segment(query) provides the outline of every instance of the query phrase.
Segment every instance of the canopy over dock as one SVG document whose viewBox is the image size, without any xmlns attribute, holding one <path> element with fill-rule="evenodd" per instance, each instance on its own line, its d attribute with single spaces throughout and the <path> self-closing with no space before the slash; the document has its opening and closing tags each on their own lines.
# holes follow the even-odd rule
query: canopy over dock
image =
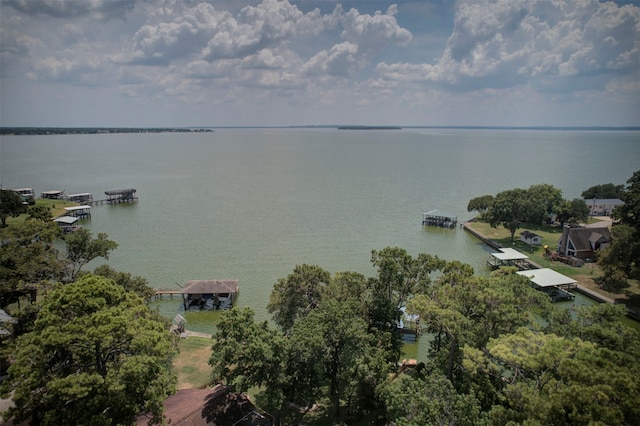
<svg viewBox="0 0 640 426">
<path fill-rule="evenodd" d="M 545 292 L 551 297 L 552 301 L 568 300 L 572 300 L 575 296 L 567 290 L 577 288 L 577 281 L 570 277 L 566 276 L 548 268 L 543 268 L 541 269 L 537 269 L 517 272 L 517 274 L 527 277 L 531 282 L 533 287 L 538 290 Z"/>
<path fill-rule="evenodd" d="M 500 252 L 491 253 L 491 257 L 487 262 L 488 266 L 493 269 L 497 269 L 504 266 L 516 266 L 520 269 L 528 269 L 528 264 L 526 261 L 529 257 L 526 255 L 515 250 L 511 248 L 499 248 Z"/>
<path fill-rule="evenodd" d="M 232 307 L 238 292 L 238 280 L 192 280 L 187 282 L 181 291 L 185 310 L 195 307 L 201 309 L 229 309 Z"/>
<path fill-rule="evenodd" d="M 107 196 L 107 203 L 116 203 L 133 202 L 138 200 L 138 198 L 135 194 L 137 189 L 130 188 L 126 189 L 122 189 L 106 191 L 104 192 Z"/>
<path fill-rule="evenodd" d="M 91 206 L 87 205 L 80 205 L 82 206 L 66 207 L 65 206 L 65 210 L 68 216 L 79 218 L 90 218 L 91 216 Z"/>
<path fill-rule="evenodd" d="M 93 194 L 91 193 L 79 193 L 75 194 L 70 194 L 66 197 L 68 201 L 70 201 L 80 203 L 90 202 L 93 201 Z"/>
<path fill-rule="evenodd" d="M 78 222 L 79 218 L 74 216 L 61 216 L 52 220 L 57 223 L 65 233 L 74 231 L 79 227 L 75 224 Z"/>
</svg>

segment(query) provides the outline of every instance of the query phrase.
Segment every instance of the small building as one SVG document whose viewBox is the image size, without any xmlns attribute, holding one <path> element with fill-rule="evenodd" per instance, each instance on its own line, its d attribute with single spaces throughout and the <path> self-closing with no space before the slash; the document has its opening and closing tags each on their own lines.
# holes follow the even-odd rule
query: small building
<svg viewBox="0 0 640 426">
<path fill-rule="evenodd" d="M 428 212 L 423 212 L 422 221 L 422 226 L 429 226 L 446 228 L 451 229 L 455 228 L 457 225 L 457 217 L 452 214 L 441 212 L 438 210 L 433 210 Z"/>
<path fill-rule="evenodd" d="M 528 269 L 528 261 L 527 263 L 528 256 L 515 250 L 511 248 L 499 248 L 500 252 L 492 253 L 490 258 L 487 262 L 488 266 L 492 269 L 497 269 L 501 267 L 515 266 L 522 270 L 523 269 Z"/>
<path fill-rule="evenodd" d="M 612 237 L 608 227 L 596 227 L 574 228 L 565 226 L 561 237 L 558 242 L 558 253 L 564 256 L 573 257 L 584 260 L 594 259 L 597 252 L 607 247 L 612 242 Z"/>
<path fill-rule="evenodd" d="M 577 281 L 569 277 L 547 268 L 520 271 L 516 273 L 526 277 L 530 280 L 532 287 L 549 295 L 552 302 L 567 300 L 573 300 L 575 296 L 568 290 L 577 288 Z"/>
<path fill-rule="evenodd" d="M 238 293 L 238 280 L 192 280 L 187 282 L 181 290 L 185 310 L 193 308 L 200 309 L 215 310 L 228 309 L 232 308 Z"/>
<path fill-rule="evenodd" d="M 65 207 L 66 215 L 69 216 L 78 218 L 83 219 L 91 217 L 91 206 L 87 205 L 82 205 L 78 206 L 70 207 Z"/>
<path fill-rule="evenodd" d="M 77 203 L 88 203 L 93 201 L 93 194 L 91 193 L 79 193 L 75 194 L 70 194 L 66 197 L 68 201 L 74 202 Z"/>
<path fill-rule="evenodd" d="M 127 189 L 120 189 L 118 190 L 104 191 L 107 196 L 107 202 L 113 204 L 117 203 L 134 202 L 138 200 L 138 197 L 134 194 L 136 194 L 136 189 L 131 188 Z"/>
<path fill-rule="evenodd" d="M 623 200 L 617 199 L 583 199 L 589 208 L 589 216 L 610 216 L 612 211 L 616 207 L 624 204 Z"/>
<path fill-rule="evenodd" d="M 79 217 L 71 216 L 60 216 L 52 220 L 59 225 L 63 232 L 63 233 L 67 233 L 72 232 L 79 228 L 77 224 Z"/>
<path fill-rule="evenodd" d="M 63 199 L 64 197 L 64 191 L 56 190 L 50 190 L 41 193 L 41 198 L 46 199 Z"/>
<path fill-rule="evenodd" d="M 520 233 L 520 241 L 530 245 L 541 245 L 542 243 L 542 237 L 534 233 L 527 230 L 526 230 Z"/>
</svg>

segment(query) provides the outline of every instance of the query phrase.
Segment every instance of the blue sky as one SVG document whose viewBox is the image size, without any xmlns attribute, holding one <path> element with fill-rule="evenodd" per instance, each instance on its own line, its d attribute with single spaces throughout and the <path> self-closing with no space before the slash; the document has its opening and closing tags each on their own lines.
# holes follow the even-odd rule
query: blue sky
<svg viewBox="0 0 640 426">
<path fill-rule="evenodd" d="M 272 126 L 334 124 L 535 126 L 640 126 L 640 5 L 639 1 L 557 0 L 390 1 L 240 0 L 203 1 L 191 0 L 0 0 L 0 126 Z"/>
</svg>

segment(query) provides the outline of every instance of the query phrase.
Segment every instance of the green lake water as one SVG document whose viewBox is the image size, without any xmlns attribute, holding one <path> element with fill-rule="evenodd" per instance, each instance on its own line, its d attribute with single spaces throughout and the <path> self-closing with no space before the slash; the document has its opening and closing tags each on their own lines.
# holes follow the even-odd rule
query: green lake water
<svg viewBox="0 0 640 426">
<path fill-rule="evenodd" d="M 640 166 L 640 132 L 489 129 L 414 129 L 371 131 L 341 131 L 334 129 L 271 128 L 267 129 L 217 129 L 211 133 L 2 136 L 0 140 L 0 183 L 7 188 L 33 187 L 37 194 L 49 190 L 64 190 L 66 194 L 90 192 L 99 200 L 109 189 L 136 188 L 139 202 L 131 205 L 95 205 L 90 219 L 82 224 L 95 233 L 104 232 L 120 245 L 108 261 L 114 268 L 147 278 L 152 286 L 159 289 L 178 289 L 178 285 L 194 279 L 238 279 L 240 288 L 238 306 L 251 306 L 260 320 L 270 317 L 265 309 L 272 286 L 279 278 L 286 277 L 298 263 L 317 264 L 332 273 L 351 270 L 370 276 L 375 273 L 370 264 L 371 250 L 396 245 L 414 255 L 423 252 L 471 264 L 478 273 L 484 273 L 489 248 L 464 231 L 421 227 L 421 212 L 436 209 L 456 215 L 462 220 L 472 217 L 465 209 L 470 198 L 539 183 L 549 183 L 563 190 L 564 197 L 572 199 L 591 186 L 604 183 L 623 184 Z M 217 313 L 187 312 L 188 329 L 212 333 Z M 156 305 L 169 318 L 181 311 L 180 299 L 166 299 Z"/>
</svg>

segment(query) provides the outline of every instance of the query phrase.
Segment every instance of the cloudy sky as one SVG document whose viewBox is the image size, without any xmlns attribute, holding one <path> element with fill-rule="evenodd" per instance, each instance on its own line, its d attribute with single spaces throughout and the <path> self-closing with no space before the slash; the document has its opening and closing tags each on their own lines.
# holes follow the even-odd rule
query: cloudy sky
<svg viewBox="0 0 640 426">
<path fill-rule="evenodd" d="M 640 0 L 475 0 L 469 1 L 425 0 L 281 0 L 0 0 L 0 126 L 238 126 L 339 124 L 537 126 L 640 126 Z"/>
</svg>

